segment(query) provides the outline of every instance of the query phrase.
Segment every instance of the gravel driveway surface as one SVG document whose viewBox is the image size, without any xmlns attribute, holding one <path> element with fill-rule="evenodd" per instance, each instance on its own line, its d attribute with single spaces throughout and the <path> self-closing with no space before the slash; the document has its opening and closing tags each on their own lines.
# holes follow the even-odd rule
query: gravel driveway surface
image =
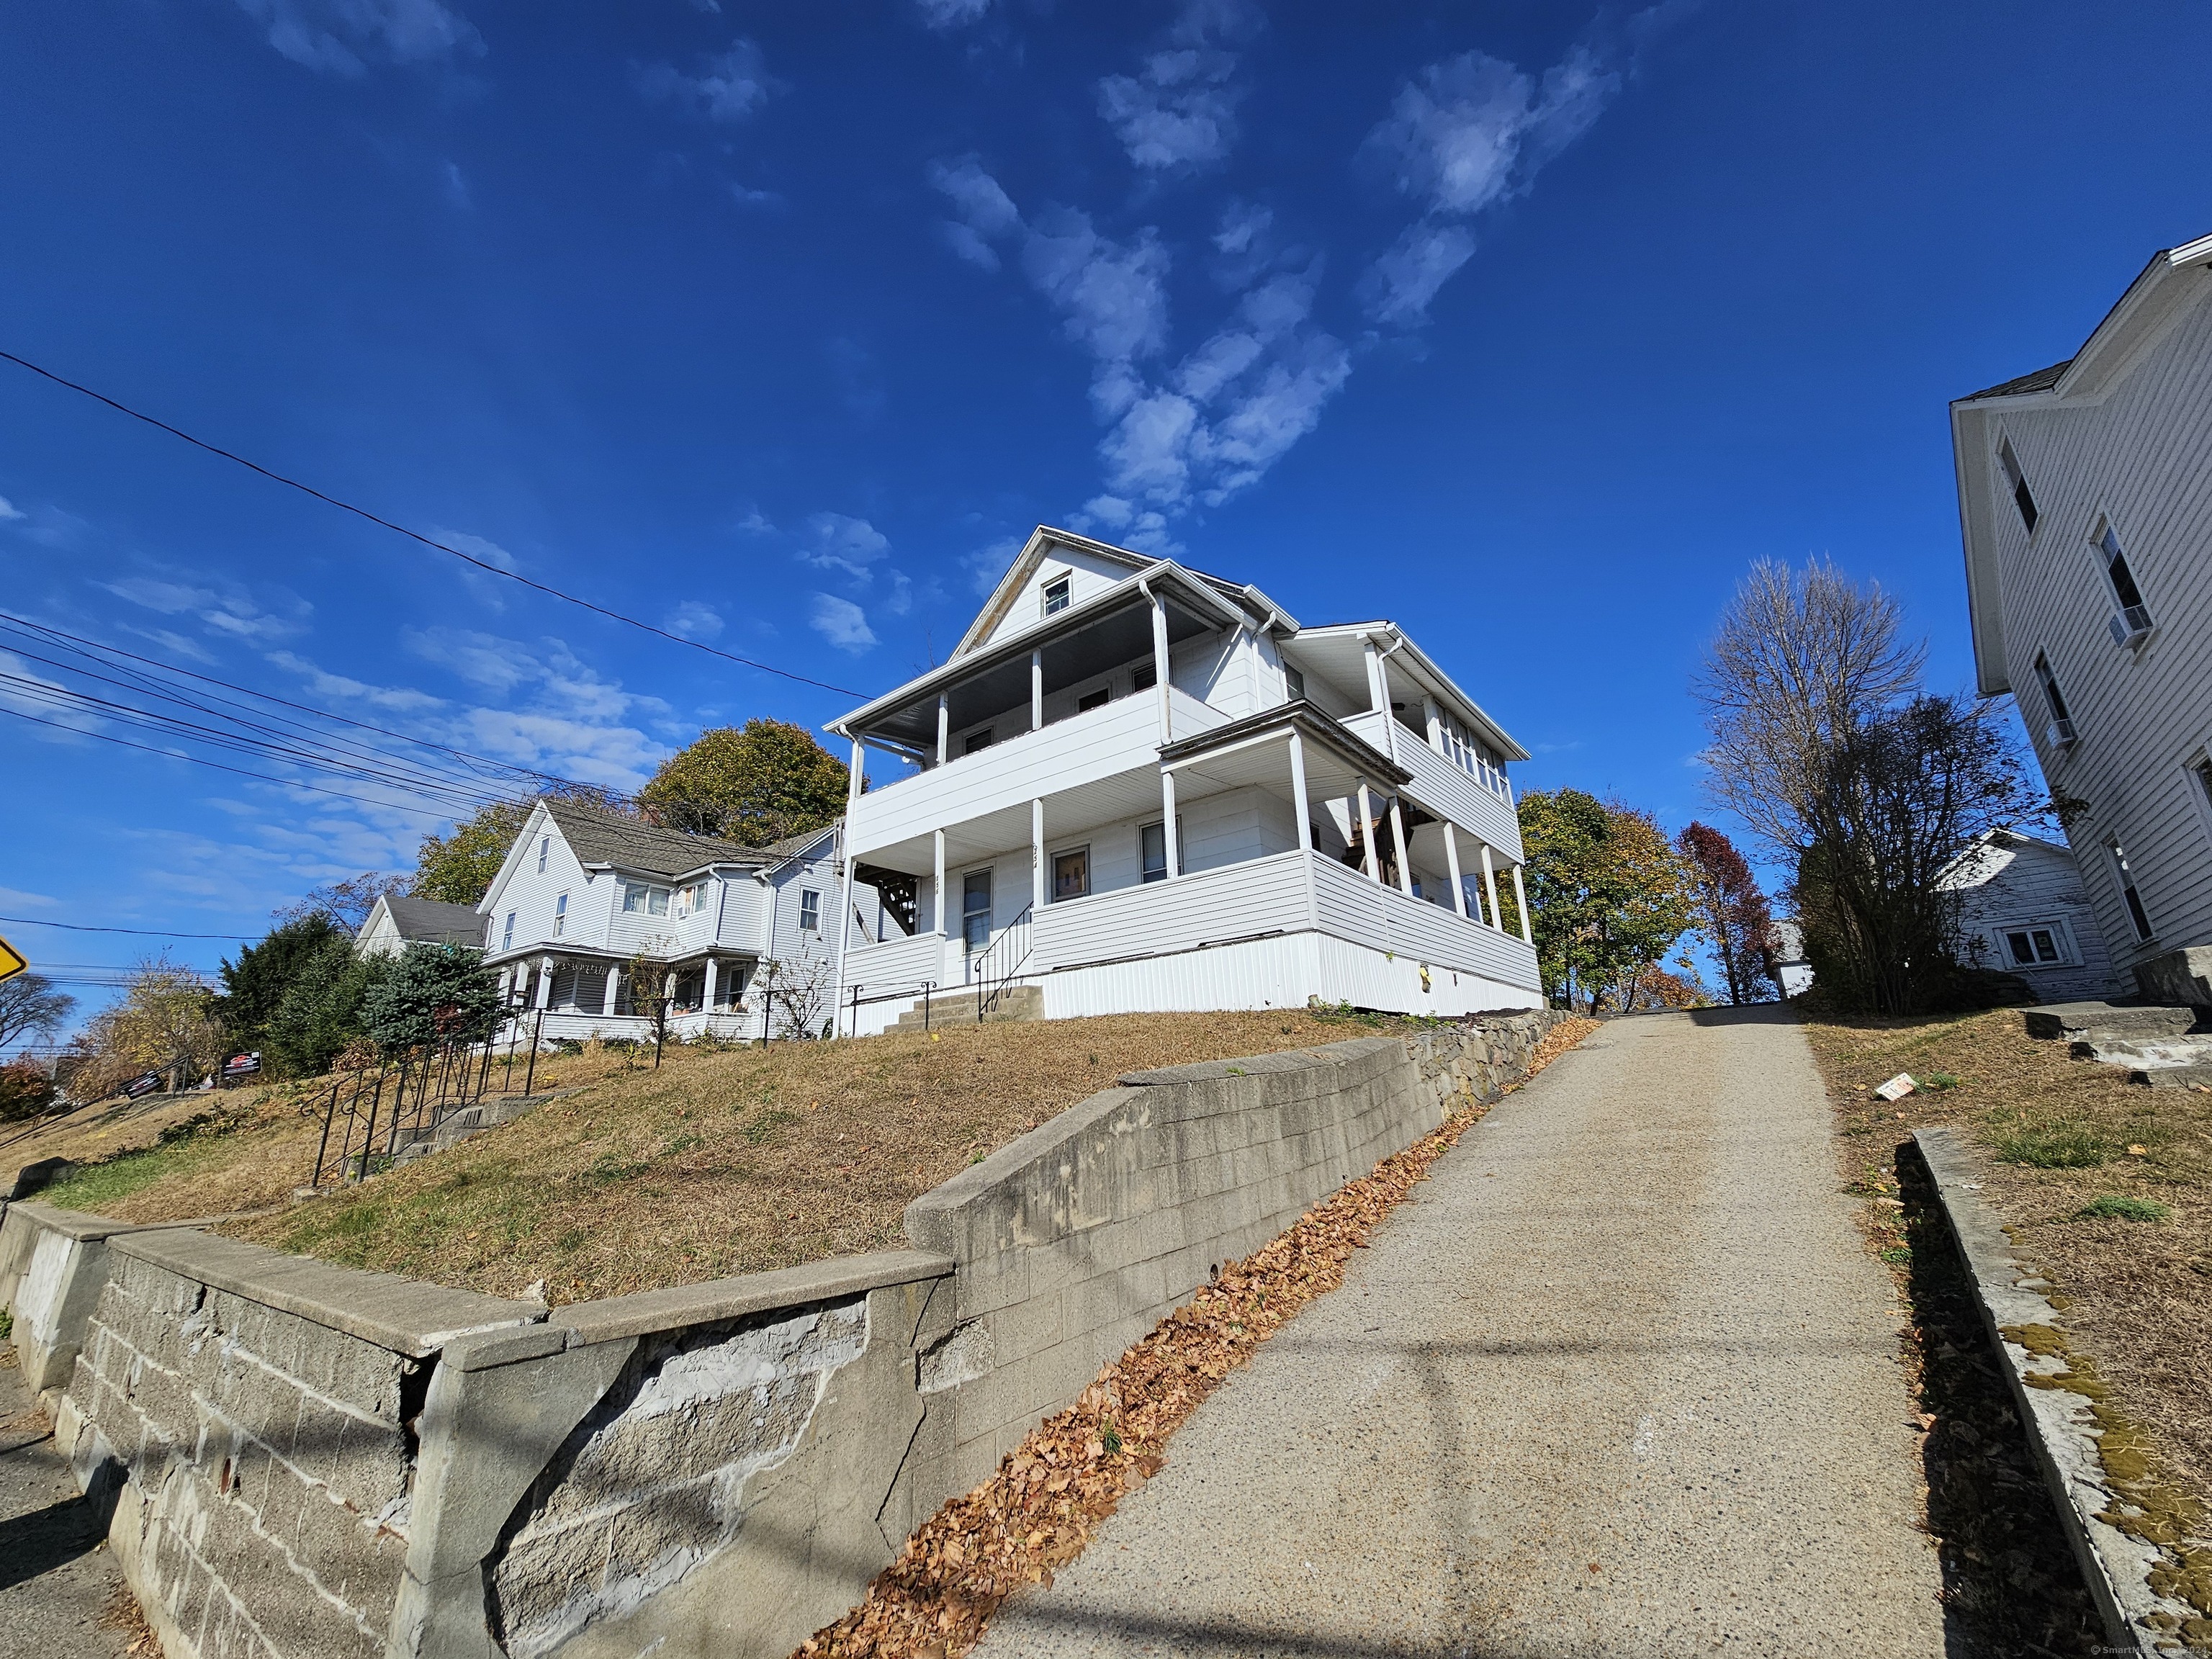
<svg viewBox="0 0 2212 1659">
<path fill-rule="evenodd" d="M 1005 1606 L 977 1652 L 987 1658 L 1151 1654 L 1512 1656 L 1939 1655 L 1945 1645 L 1936 1554 L 1922 1531 L 1918 1442 L 1897 1355 L 1899 1310 L 1886 1273 L 1866 1255 L 1838 1184 L 1828 1108 L 1802 1032 L 1778 1010 L 1639 1017 L 1609 1024 L 1473 1128 L 1354 1264 L 1345 1286 L 1304 1311 L 1197 1412 L 1167 1448 L 1168 1467 L 1125 1504 L 1056 1584 Z"/>
</svg>

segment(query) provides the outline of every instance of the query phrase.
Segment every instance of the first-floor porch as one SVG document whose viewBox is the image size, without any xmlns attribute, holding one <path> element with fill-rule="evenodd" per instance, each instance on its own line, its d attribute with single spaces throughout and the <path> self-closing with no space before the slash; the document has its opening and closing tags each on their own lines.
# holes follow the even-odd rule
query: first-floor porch
<svg viewBox="0 0 2212 1659">
<path fill-rule="evenodd" d="M 562 949 L 540 948 L 506 961 L 495 958 L 502 996 L 519 1021 L 529 1021 L 547 1042 L 568 1039 L 638 1037 L 649 1040 L 664 1020 L 668 1036 L 761 1036 L 758 1000 L 747 998 L 759 963 L 754 955 L 707 949 L 648 964 L 589 945 Z"/>
</svg>

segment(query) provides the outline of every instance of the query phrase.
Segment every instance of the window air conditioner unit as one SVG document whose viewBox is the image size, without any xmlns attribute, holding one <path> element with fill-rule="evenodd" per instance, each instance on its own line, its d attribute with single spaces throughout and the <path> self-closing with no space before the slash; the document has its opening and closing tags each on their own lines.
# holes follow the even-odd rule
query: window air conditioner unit
<svg viewBox="0 0 2212 1659">
<path fill-rule="evenodd" d="M 2150 631 L 2152 623 L 2146 607 L 2132 605 L 2115 612 L 2110 619 L 2109 630 L 2116 645 L 2132 647 L 2139 643 Z"/>
<path fill-rule="evenodd" d="M 2062 749 L 2072 745 L 2077 738 L 2070 720 L 2055 718 L 2047 727 L 2046 737 L 2051 746 Z"/>
</svg>

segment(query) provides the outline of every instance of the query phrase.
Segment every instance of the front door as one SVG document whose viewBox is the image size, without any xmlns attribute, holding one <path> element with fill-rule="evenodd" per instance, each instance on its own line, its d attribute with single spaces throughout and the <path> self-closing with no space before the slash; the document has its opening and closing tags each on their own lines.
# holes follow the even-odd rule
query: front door
<svg viewBox="0 0 2212 1659">
<path fill-rule="evenodd" d="M 968 873 L 963 879 L 962 917 L 963 938 L 967 952 L 971 955 L 988 947 L 992 921 L 992 871 L 988 868 Z"/>
</svg>

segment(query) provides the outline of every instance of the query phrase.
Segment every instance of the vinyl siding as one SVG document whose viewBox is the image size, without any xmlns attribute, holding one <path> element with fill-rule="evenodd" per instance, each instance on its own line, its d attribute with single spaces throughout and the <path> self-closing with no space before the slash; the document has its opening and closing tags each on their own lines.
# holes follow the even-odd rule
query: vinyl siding
<svg viewBox="0 0 2212 1659">
<path fill-rule="evenodd" d="M 1945 878 L 1943 884 L 1961 891 L 1960 927 L 1969 953 L 1979 946 L 1979 964 L 2026 978 L 2043 1001 L 2060 1001 L 2105 997 L 2122 989 L 2073 858 L 2064 849 L 2036 844 L 2012 845 L 1999 843 L 1976 853 Z M 2007 929 L 2049 925 L 2059 930 L 2075 960 L 2064 965 L 2023 966 L 2013 961 L 2002 934 Z"/>
<path fill-rule="evenodd" d="M 1994 497 L 2005 659 L 2024 720 L 2052 790 L 2085 799 L 2089 809 L 2067 828 L 2090 907 L 2118 969 L 2182 945 L 2212 943 L 2212 830 L 2185 769 L 2212 738 L 2212 276 L 2197 276 L 2201 295 L 2127 371 L 2102 404 L 2002 412 L 1984 459 Z M 2111 520 L 2158 629 L 2138 651 L 2114 645 L 2106 629 L 2115 601 L 2087 538 L 2100 516 Z M 2114 837 L 2124 844 L 2157 938 L 2138 945 L 2105 849 Z M 2032 668 L 2039 652 L 2049 658 L 2079 738 L 2069 751 L 2054 750 L 2045 732 L 2051 714 Z M 2035 534 L 2026 532 L 1995 459 L 1997 434 L 2010 439 L 2039 509 Z"/>
</svg>

